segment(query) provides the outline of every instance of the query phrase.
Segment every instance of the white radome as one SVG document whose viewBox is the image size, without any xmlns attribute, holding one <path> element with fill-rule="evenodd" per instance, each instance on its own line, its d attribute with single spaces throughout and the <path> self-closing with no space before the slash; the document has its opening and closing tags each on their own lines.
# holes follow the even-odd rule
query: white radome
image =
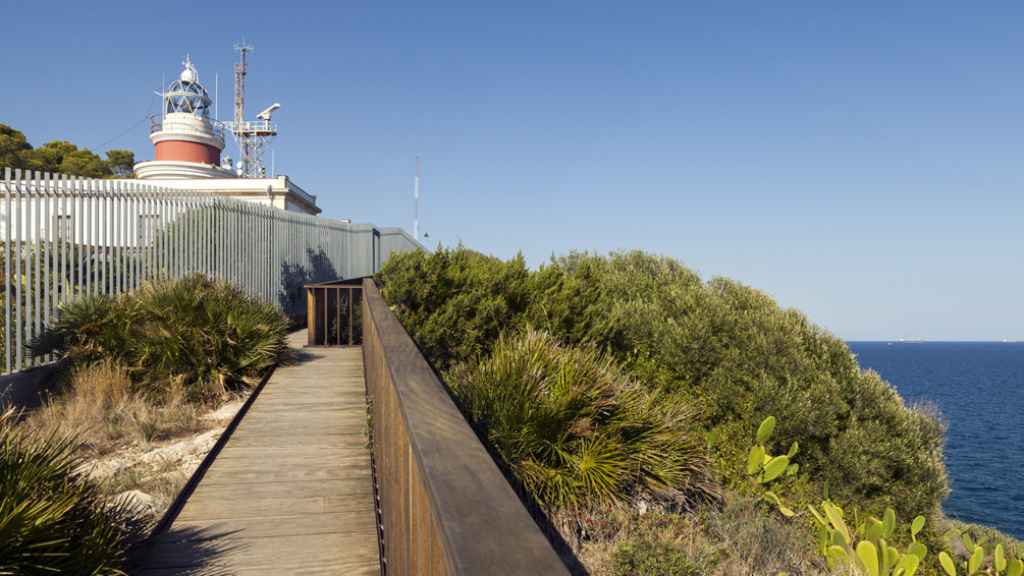
<svg viewBox="0 0 1024 576">
<path fill-rule="evenodd" d="M 181 82 L 194 83 L 198 82 L 198 75 L 196 70 L 191 61 L 190 57 L 188 55 L 184 63 L 184 68 L 180 75 Z"/>
</svg>

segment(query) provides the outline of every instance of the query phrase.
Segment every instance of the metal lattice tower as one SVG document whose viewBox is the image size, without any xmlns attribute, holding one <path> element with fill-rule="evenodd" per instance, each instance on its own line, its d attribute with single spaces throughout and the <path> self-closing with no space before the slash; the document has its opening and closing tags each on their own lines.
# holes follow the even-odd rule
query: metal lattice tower
<svg viewBox="0 0 1024 576">
<path fill-rule="evenodd" d="M 277 135 L 277 126 L 271 123 L 272 113 L 279 108 L 281 104 L 275 103 L 258 114 L 256 121 L 245 121 L 245 79 L 247 72 L 247 54 L 253 51 L 254 47 L 244 42 L 234 47 L 240 54 L 240 58 L 234 69 L 235 87 L 233 121 L 224 123 L 235 137 L 239 150 L 238 174 L 243 177 L 258 178 L 266 176 L 266 169 L 263 162 L 263 151 L 271 139 Z"/>
<path fill-rule="evenodd" d="M 247 54 L 255 48 L 247 44 L 244 41 L 240 44 L 236 44 L 234 48 L 240 53 L 240 58 L 239 62 L 235 64 L 234 73 L 234 116 L 233 121 L 234 125 L 240 125 L 244 123 L 245 80 L 247 65 Z M 240 152 L 239 161 L 244 163 L 247 167 L 251 162 L 251 159 L 248 148 L 247 143 L 245 139 L 239 139 L 239 144 Z"/>
</svg>

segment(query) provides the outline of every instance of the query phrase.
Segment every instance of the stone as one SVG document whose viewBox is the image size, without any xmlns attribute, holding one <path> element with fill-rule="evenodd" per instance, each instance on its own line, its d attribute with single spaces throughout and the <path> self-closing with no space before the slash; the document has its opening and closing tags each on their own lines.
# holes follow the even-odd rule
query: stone
<svg viewBox="0 0 1024 576">
<path fill-rule="evenodd" d="M 121 492 L 115 496 L 115 500 L 123 501 L 127 502 L 129 506 L 143 512 L 153 512 L 155 507 L 154 504 L 154 498 L 150 495 L 137 489 Z"/>
</svg>

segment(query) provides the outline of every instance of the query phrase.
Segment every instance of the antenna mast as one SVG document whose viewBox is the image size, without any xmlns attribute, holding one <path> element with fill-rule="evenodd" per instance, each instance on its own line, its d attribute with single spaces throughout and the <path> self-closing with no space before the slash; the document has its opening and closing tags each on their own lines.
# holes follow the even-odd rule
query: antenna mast
<svg viewBox="0 0 1024 576">
<path fill-rule="evenodd" d="M 240 53 L 240 60 L 235 66 L 235 83 L 234 116 L 233 121 L 223 123 L 234 135 L 239 148 L 238 176 L 250 178 L 266 178 L 266 169 L 263 163 L 263 155 L 264 149 L 270 140 L 277 135 L 277 127 L 272 122 L 272 113 L 282 106 L 276 102 L 259 113 L 256 121 L 246 121 L 244 117 L 245 91 L 245 77 L 247 73 L 247 54 L 255 49 L 244 42 L 235 46 Z"/>
<path fill-rule="evenodd" d="M 416 173 L 414 183 L 414 223 L 413 227 L 414 231 L 414 237 L 418 242 L 419 238 L 419 214 L 420 192 L 420 183 L 421 179 L 420 168 L 420 156 L 417 154 L 416 161 Z"/>
<path fill-rule="evenodd" d="M 255 48 L 244 41 L 234 46 L 235 50 L 240 52 L 240 60 L 234 67 L 235 79 L 234 112 L 233 125 L 238 128 L 244 125 L 245 79 L 247 68 L 247 54 Z M 251 153 L 248 138 L 241 136 L 235 131 L 240 151 L 240 160 L 243 172 L 248 170 L 252 163 Z"/>
</svg>

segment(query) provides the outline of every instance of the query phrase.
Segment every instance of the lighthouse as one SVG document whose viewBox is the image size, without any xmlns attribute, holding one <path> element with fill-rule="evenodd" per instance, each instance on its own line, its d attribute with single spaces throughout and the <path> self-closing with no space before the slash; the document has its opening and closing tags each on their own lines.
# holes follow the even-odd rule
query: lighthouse
<svg viewBox="0 0 1024 576">
<path fill-rule="evenodd" d="M 223 125 L 210 117 L 211 100 L 207 91 L 199 80 L 199 73 L 187 55 L 180 76 L 168 85 L 162 93 L 162 116 L 152 118 L 149 138 L 154 146 L 154 160 L 135 164 L 135 174 L 138 179 L 183 179 L 230 178 L 234 174 L 221 167 L 221 152 L 225 146 Z"/>
<path fill-rule="evenodd" d="M 135 178 L 168 189 L 186 189 L 196 193 L 248 201 L 293 212 L 316 215 L 320 213 L 316 196 L 306 192 L 287 176 L 279 174 L 272 168 L 269 177 L 261 159 L 263 149 L 277 132 L 277 126 L 271 120 L 271 114 L 281 107 L 276 103 L 259 113 L 254 121 L 244 121 L 244 80 L 246 72 L 246 55 L 253 47 L 244 44 L 240 47 L 241 61 L 236 67 L 235 121 L 222 122 L 216 116 L 211 98 L 200 81 L 199 74 L 190 57 L 186 56 L 179 76 L 161 91 L 162 110 L 160 116 L 152 118 L 149 135 L 154 151 L 154 159 L 137 163 L 134 167 Z M 238 161 L 233 167 L 223 152 L 225 145 L 225 131 L 230 131 L 239 145 Z"/>
</svg>

